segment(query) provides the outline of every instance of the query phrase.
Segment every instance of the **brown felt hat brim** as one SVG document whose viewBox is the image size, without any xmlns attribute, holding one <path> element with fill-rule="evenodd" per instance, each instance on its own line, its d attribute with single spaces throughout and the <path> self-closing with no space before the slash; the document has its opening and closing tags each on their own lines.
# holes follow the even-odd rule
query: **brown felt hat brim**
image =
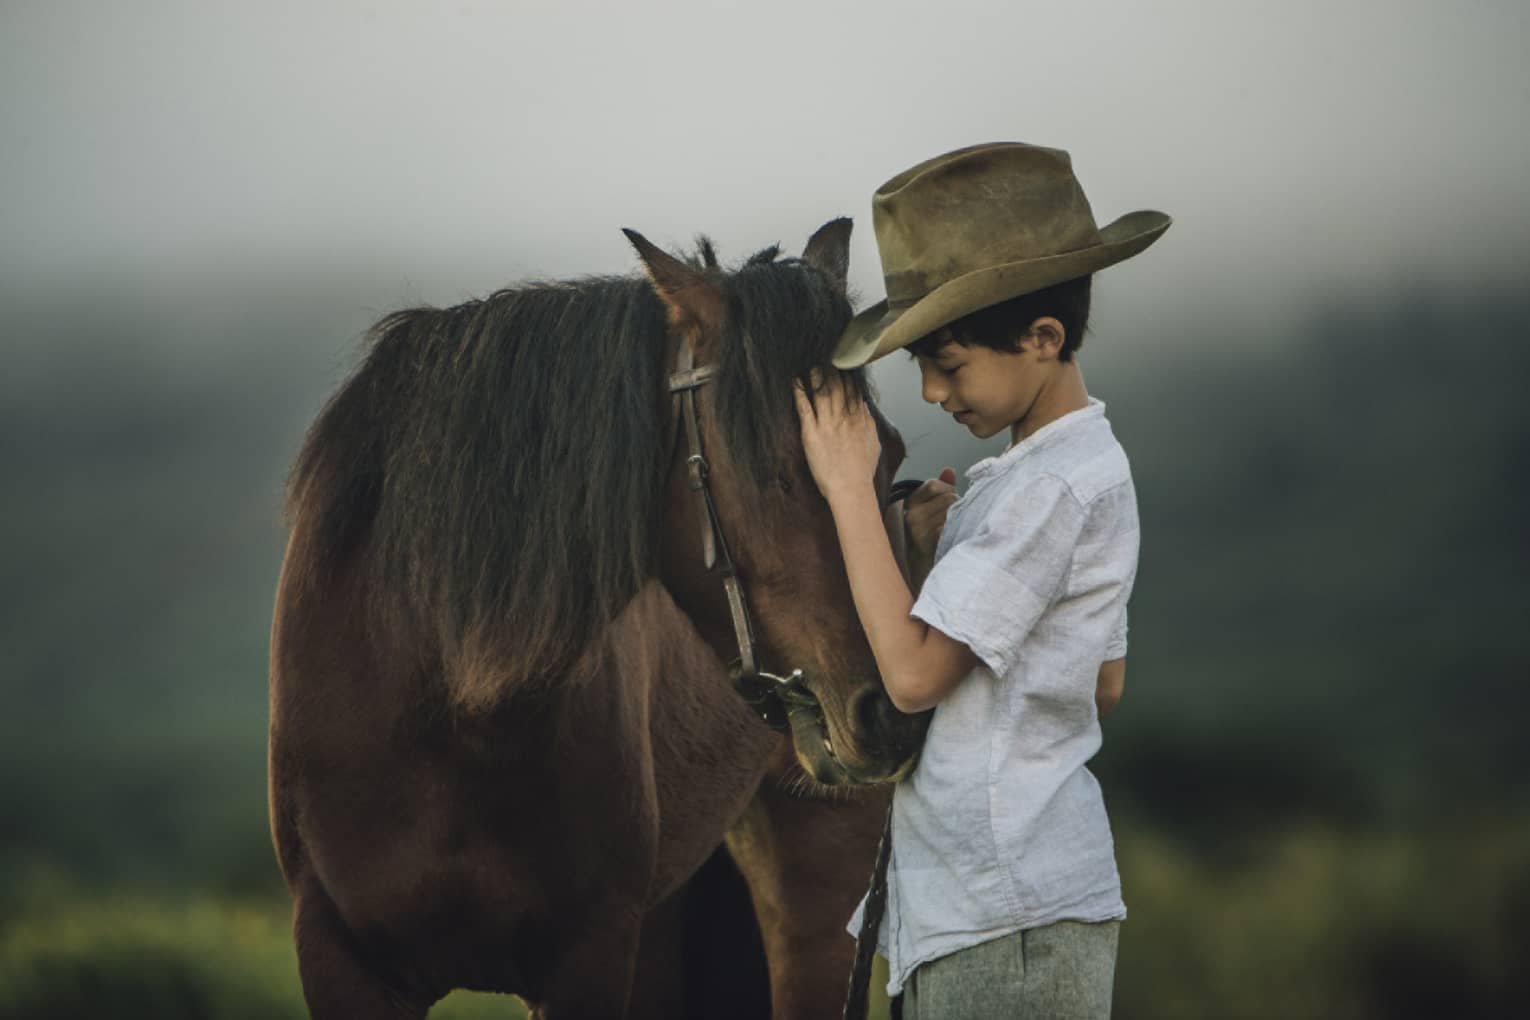
<svg viewBox="0 0 1530 1020">
<path fill-rule="evenodd" d="M 1140 253 L 1159 238 L 1173 221 L 1162 212 L 1146 210 L 1125 214 L 1100 230 L 1100 244 L 1051 256 L 995 265 L 969 272 L 939 286 L 907 308 L 890 309 L 884 299 L 854 317 L 838 342 L 832 360 L 836 368 L 853 369 L 900 349 L 935 330 L 979 309 L 1095 272 Z"/>
</svg>

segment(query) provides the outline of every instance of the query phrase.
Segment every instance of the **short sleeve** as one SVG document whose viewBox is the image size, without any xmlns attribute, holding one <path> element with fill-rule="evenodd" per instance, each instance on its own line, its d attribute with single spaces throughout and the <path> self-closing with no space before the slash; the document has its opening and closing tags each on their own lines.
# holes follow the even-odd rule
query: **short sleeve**
<svg viewBox="0 0 1530 1020">
<path fill-rule="evenodd" d="M 994 507 L 973 533 L 950 547 L 931 570 L 910 613 L 970 648 L 996 675 L 1007 673 L 1031 629 L 1061 591 L 1068 576 L 1074 550 L 1085 522 L 1085 511 L 1064 482 L 1048 475 L 1031 482 L 1015 497 Z"/>
<path fill-rule="evenodd" d="M 1107 644 L 1104 659 L 1109 661 L 1125 657 L 1127 653 L 1128 611 L 1123 603 L 1117 623 L 1112 632 Z"/>
</svg>

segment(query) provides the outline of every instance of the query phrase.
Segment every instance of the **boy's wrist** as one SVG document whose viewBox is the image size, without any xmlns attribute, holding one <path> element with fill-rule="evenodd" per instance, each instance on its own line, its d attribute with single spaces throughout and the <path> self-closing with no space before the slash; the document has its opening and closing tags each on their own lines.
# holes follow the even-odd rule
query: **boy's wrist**
<svg viewBox="0 0 1530 1020">
<path fill-rule="evenodd" d="M 831 509 L 836 515 L 855 506 L 869 497 L 871 503 L 875 506 L 875 493 L 871 478 L 862 482 L 844 481 L 826 490 L 823 494 Z"/>
</svg>

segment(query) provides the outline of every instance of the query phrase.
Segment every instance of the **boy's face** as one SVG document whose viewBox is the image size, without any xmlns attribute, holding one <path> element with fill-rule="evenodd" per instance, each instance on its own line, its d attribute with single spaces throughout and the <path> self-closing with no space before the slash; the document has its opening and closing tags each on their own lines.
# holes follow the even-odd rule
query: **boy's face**
<svg viewBox="0 0 1530 1020">
<path fill-rule="evenodd" d="M 1014 428 L 1029 412 L 1057 361 L 1044 358 L 1033 340 L 1025 338 L 1018 353 L 1007 353 L 981 346 L 964 346 L 953 341 L 945 343 L 931 356 L 915 354 L 921 375 L 921 395 L 926 402 L 938 404 L 978 438 L 986 438 Z"/>
</svg>

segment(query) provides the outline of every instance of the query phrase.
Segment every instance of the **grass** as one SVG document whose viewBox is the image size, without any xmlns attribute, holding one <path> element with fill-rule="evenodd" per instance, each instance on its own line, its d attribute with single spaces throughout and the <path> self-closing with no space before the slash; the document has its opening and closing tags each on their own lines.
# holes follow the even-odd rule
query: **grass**
<svg viewBox="0 0 1530 1020">
<path fill-rule="evenodd" d="M 103 1014 L 127 1018 L 150 1017 L 238 1020 L 307 1016 L 295 980 L 295 959 L 283 916 L 271 906 L 213 902 L 193 903 L 181 906 L 124 899 L 104 902 L 80 902 L 12 921 L 0 941 L 0 1016 L 8 1020 L 58 1020 Z"/>
<path fill-rule="evenodd" d="M 1131 915 L 1123 929 L 1116 998 L 1117 1018 L 1341 1017 L 1350 1020 L 1446 1015 L 1457 1018 L 1517 1015 L 1530 996 L 1530 979 L 1519 966 L 1519 920 L 1530 907 L 1530 820 L 1479 818 L 1432 831 L 1346 832 L 1327 825 L 1294 826 L 1235 846 L 1195 844 L 1135 825 L 1119 826 L 1118 847 Z M 0 899 L 9 917 L 0 923 L 0 1020 L 51 1020 L 109 1013 L 113 1017 L 216 1020 L 304 1018 L 285 904 L 264 898 L 173 901 L 127 895 L 90 896 L 65 884 L 34 881 Z M 455 993 L 431 1011 L 433 1020 L 524 1017 L 520 1004 L 508 997 Z M 886 1017 L 885 1000 L 874 1003 L 873 1017 Z"/>
<path fill-rule="evenodd" d="M 175 904 L 129 897 L 98 902 L 79 901 L 51 910 L 35 910 L 9 923 L 0 939 L 0 1019 L 11 1020 L 74 1020 L 107 1012 L 113 1017 L 214 1020 L 301 1020 L 307 1016 L 299 986 L 287 907 L 284 903 L 204 901 Z M 436 1005 L 431 1020 L 519 1020 L 527 1014 L 518 1001 L 508 997 L 457 992 Z"/>
</svg>

